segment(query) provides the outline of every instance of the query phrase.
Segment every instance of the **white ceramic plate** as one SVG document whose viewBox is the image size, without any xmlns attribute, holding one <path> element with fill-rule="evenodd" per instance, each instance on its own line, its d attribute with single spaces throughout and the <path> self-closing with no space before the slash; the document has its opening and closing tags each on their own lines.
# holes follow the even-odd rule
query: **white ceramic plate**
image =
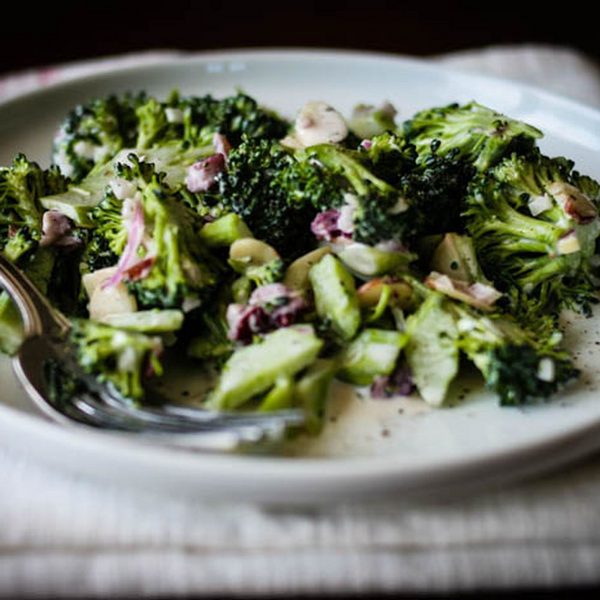
<svg viewBox="0 0 600 600">
<path fill-rule="evenodd" d="M 600 448 L 600 425 L 598 319 L 570 318 L 568 341 L 584 374 L 579 383 L 545 405 L 518 409 L 500 408 L 476 381 L 459 381 L 453 391 L 458 406 L 430 411 L 420 400 L 366 401 L 344 395 L 332 405 L 329 423 L 320 438 L 296 445 L 293 456 L 246 456 L 210 455 L 153 447 L 99 432 L 68 428 L 49 422 L 33 408 L 14 380 L 8 359 L 0 359 L 0 435 L 4 441 L 44 461 L 83 474 L 180 494 L 282 503 L 311 503 L 380 498 L 391 493 L 406 497 L 463 492 L 535 474 L 564 464 Z M 543 92 L 496 79 L 458 73 L 418 61 L 358 53 L 290 51 L 255 51 L 211 54 L 136 68 L 128 68 L 59 85 L 0 106 L 0 164 L 7 165 L 18 151 L 47 165 L 53 131 L 71 107 L 98 95 L 143 90 L 164 98 L 175 86 L 184 94 L 227 95 L 240 88 L 290 118 L 305 100 L 325 99 L 347 114 L 356 103 L 390 101 L 400 110 L 399 119 L 408 118 L 417 109 L 473 99 L 537 126 L 547 134 L 541 145 L 546 154 L 571 156 L 581 171 L 600 178 L 600 113 Z"/>
</svg>

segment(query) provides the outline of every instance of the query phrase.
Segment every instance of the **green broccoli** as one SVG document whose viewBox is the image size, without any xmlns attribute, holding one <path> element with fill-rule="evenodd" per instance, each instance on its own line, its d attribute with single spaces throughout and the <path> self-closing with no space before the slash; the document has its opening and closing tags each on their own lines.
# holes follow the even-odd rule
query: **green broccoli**
<svg viewBox="0 0 600 600">
<path fill-rule="evenodd" d="M 523 297 L 529 297 L 539 300 L 541 309 L 572 308 L 588 312 L 595 301 L 595 286 L 591 274 L 591 260 L 596 250 L 596 241 L 600 233 L 600 222 L 596 205 L 599 195 L 589 198 L 576 185 L 582 181 L 587 190 L 597 194 L 600 188 L 590 180 L 572 171 L 572 163 L 562 158 L 548 158 L 537 150 L 525 155 L 511 155 L 485 174 L 473 179 L 466 200 L 465 220 L 468 232 L 472 237 L 483 269 L 487 276 L 506 290 L 517 287 Z"/>
<path fill-rule="evenodd" d="M 39 202 L 46 189 L 46 179 L 50 180 L 54 188 L 54 174 L 49 178 L 36 162 L 29 161 L 25 155 L 20 154 L 15 157 L 11 166 L 0 168 L 0 243 L 3 254 L 12 261 L 16 262 L 30 252 L 35 250 L 42 236 L 42 221 L 43 209 Z"/>
<path fill-rule="evenodd" d="M 392 240 L 400 241 L 406 243 L 415 234 L 415 224 L 411 213 L 407 212 L 408 204 L 402 192 L 391 184 L 377 176 L 365 163 L 365 156 L 359 151 L 354 151 L 331 144 L 319 144 L 303 150 L 308 160 L 319 165 L 332 177 L 336 178 L 353 206 L 351 236 L 354 241 L 371 246 Z"/>
<path fill-rule="evenodd" d="M 420 159 L 413 144 L 397 133 L 387 132 L 372 138 L 362 145 L 361 154 L 365 163 L 375 175 L 397 188 L 408 203 L 410 212 L 415 225 L 415 237 L 461 230 L 463 226 L 461 217 L 462 201 L 468 184 L 476 171 L 472 164 L 458 158 L 458 150 L 454 149 L 442 154 L 436 151 L 425 155 Z"/>
<path fill-rule="evenodd" d="M 464 160 L 474 165 L 479 171 L 483 171 L 496 163 L 511 152 L 527 152 L 535 146 L 536 140 L 542 137 L 541 131 L 526 123 L 510 118 L 476 102 L 470 102 L 463 105 L 455 103 L 446 106 L 427 109 L 416 113 L 413 117 L 402 124 L 401 131 L 408 141 L 414 145 L 420 158 L 434 152 L 443 157 L 453 151 L 455 160 Z"/>
<path fill-rule="evenodd" d="M 135 110 L 137 133 L 135 148 L 144 149 L 167 144 L 176 141 L 183 147 L 192 146 L 200 147 L 209 144 L 216 133 L 224 136 L 229 144 L 234 146 L 240 143 L 243 136 L 266 139 L 281 139 L 286 133 L 290 125 L 274 112 L 258 105 L 255 99 L 241 92 L 221 99 L 215 98 L 211 95 L 197 96 L 182 96 L 175 89 L 166 101 L 162 102 L 153 97 L 148 97 L 137 103 Z"/>
<path fill-rule="evenodd" d="M 309 226 L 320 208 L 327 203 L 338 204 L 342 201 L 343 193 L 334 178 L 309 160 L 301 160 L 278 143 L 263 139 L 244 137 L 241 143 L 232 149 L 227 159 L 227 169 L 216 177 L 215 188 L 202 195 L 201 201 L 208 206 L 215 206 L 220 213 L 235 212 L 241 217 L 255 236 L 273 246 L 284 259 L 294 258 L 316 243 Z"/>
<path fill-rule="evenodd" d="M 25 155 L 20 154 L 15 157 L 11 166 L 0 168 L 0 251 L 7 259 L 16 264 L 28 274 L 36 286 L 53 300 L 67 300 L 67 289 L 59 289 L 55 272 L 60 272 L 61 268 L 56 266 L 57 260 L 62 261 L 62 255 L 58 254 L 49 236 L 45 237 L 44 226 L 44 210 L 40 203 L 40 198 L 48 191 L 54 191 L 66 188 L 67 180 L 53 167 L 44 170 L 35 162 L 28 160 Z M 7 332 L 0 334 L 0 347 L 7 352 L 15 352 L 20 339 L 20 318 L 5 292 L 0 292 L 2 308 L 0 312 L 0 330 Z"/>
<path fill-rule="evenodd" d="M 525 325 L 504 311 L 483 312 L 465 302 L 453 299 L 412 279 L 413 288 L 423 301 L 406 320 L 407 345 L 405 353 L 417 387 L 426 400 L 435 405 L 443 404 L 449 386 L 458 373 L 460 355 L 466 357 L 481 373 L 488 388 L 496 394 L 501 405 L 520 405 L 547 398 L 580 374 L 571 357 L 561 346 L 562 334 L 555 316 L 532 311 L 530 321 Z"/>
<path fill-rule="evenodd" d="M 482 374 L 488 388 L 498 396 L 501 404 L 506 406 L 521 405 L 537 399 L 550 397 L 571 380 L 579 376 L 579 371 L 574 365 L 571 357 L 560 345 L 562 334 L 553 321 L 546 322 L 547 330 L 542 332 L 539 328 L 526 327 L 507 315 L 482 315 L 469 307 L 454 303 L 453 310 L 457 317 L 457 327 L 459 332 L 458 347 L 472 361 Z"/>
<path fill-rule="evenodd" d="M 73 319 L 69 337 L 74 346 L 78 362 L 85 371 L 94 375 L 101 382 L 109 384 L 121 397 L 138 402 L 144 398 L 146 380 L 153 376 L 162 374 L 161 355 L 164 347 L 160 338 L 86 319 Z"/>
<path fill-rule="evenodd" d="M 95 99 L 77 106 L 70 112 L 61 124 L 53 140 L 52 163 L 60 168 L 61 172 L 75 182 L 80 182 L 92 169 L 97 164 L 103 164 L 123 148 L 133 148 L 137 135 L 136 106 L 144 100 L 145 95 L 133 96 L 127 95 L 121 98 L 114 95 Z"/>
<path fill-rule="evenodd" d="M 206 291 L 214 285 L 221 265 L 205 246 L 199 235 L 201 224 L 199 217 L 181 202 L 180 198 L 165 184 L 163 175 L 156 172 L 153 164 L 141 161 L 133 153 L 129 158 L 129 164 L 120 164 L 118 170 L 119 179 L 132 185 L 130 192 L 121 202 L 110 190 L 103 202 L 93 211 L 91 218 L 95 226 L 87 255 L 93 258 L 91 266 L 97 267 L 96 261 L 97 249 L 102 252 L 102 262 L 110 262 L 111 253 L 121 278 L 135 295 L 141 308 L 180 308 L 186 303 L 200 301 Z"/>
<path fill-rule="evenodd" d="M 236 94 L 220 99 L 215 98 L 210 95 L 182 97 L 178 103 L 179 107 L 183 114 L 184 133 L 183 138 L 191 143 L 197 144 L 199 139 L 206 139 L 207 135 L 218 133 L 224 136 L 231 146 L 236 146 L 246 137 L 258 139 L 275 140 L 283 138 L 289 130 L 290 124 L 275 112 L 259 105 L 255 99 L 241 91 Z"/>
</svg>

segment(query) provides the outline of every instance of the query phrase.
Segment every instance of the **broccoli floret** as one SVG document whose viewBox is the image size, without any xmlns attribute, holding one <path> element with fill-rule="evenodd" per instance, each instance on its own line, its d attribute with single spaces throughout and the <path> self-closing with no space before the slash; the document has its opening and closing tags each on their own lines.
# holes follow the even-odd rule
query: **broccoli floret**
<svg viewBox="0 0 600 600">
<path fill-rule="evenodd" d="M 352 218 L 353 223 L 352 240 L 373 246 L 381 242 L 392 240 L 407 242 L 415 234 L 415 223 L 412 212 L 407 210 L 408 204 L 401 191 L 374 173 L 366 163 L 363 153 L 339 147 L 332 144 L 321 144 L 307 148 L 305 152 L 308 159 L 321 165 L 324 170 L 339 180 L 339 185 L 348 194 L 354 207 Z"/>
<path fill-rule="evenodd" d="M 369 140 L 361 146 L 361 154 L 374 174 L 398 189 L 407 200 L 413 213 L 417 231 L 420 236 L 452 231 L 456 232 L 462 229 L 462 202 L 468 183 L 477 170 L 470 163 L 459 159 L 457 150 L 451 150 L 443 155 L 438 152 L 432 152 L 419 159 L 414 145 L 396 133 L 386 132 Z"/>
<path fill-rule="evenodd" d="M 112 194 L 108 194 L 105 198 L 89 215 L 94 228 L 88 230 L 88 241 L 83 258 L 82 271 L 87 272 L 93 272 L 116 264 L 118 257 L 122 252 L 127 242 L 128 232 L 123 222 L 123 202 L 119 200 Z"/>
<path fill-rule="evenodd" d="M 29 251 L 34 250 L 42 235 L 42 218 L 43 210 L 39 202 L 46 188 L 46 178 L 55 186 L 53 175 L 47 176 L 37 163 L 28 160 L 25 155 L 20 154 L 15 157 L 11 166 L 0 168 L 0 239 L 4 254 L 15 262 Z"/>
<path fill-rule="evenodd" d="M 396 133 L 387 130 L 387 132 L 374 136 L 362 143 L 359 149 L 361 159 L 368 164 L 370 169 L 376 177 L 384 180 L 389 184 L 396 187 L 400 187 L 405 176 L 412 171 L 416 166 L 418 156 L 415 147 L 404 138 Z"/>
<path fill-rule="evenodd" d="M 411 208 L 414 214 L 415 226 L 420 237 L 430 235 L 452 232 L 461 232 L 465 229 L 462 215 L 464 208 L 464 198 L 469 184 L 475 172 L 473 166 L 467 162 L 453 159 L 450 152 L 447 156 L 441 156 L 436 153 L 432 153 L 424 158 L 414 169 L 403 177 L 401 185 L 405 195 L 409 200 Z"/>
<path fill-rule="evenodd" d="M 84 370 L 96 376 L 99 381 L 111 385 L 122 397 L 136 401 L 143 401 L 145 381 L 151 376 L 162 374 L 161 354 L 164 346 L 159 338 L 86 319 L 74 319 L 70 332 L 70 340 L 74 345 L 78 362 Z"/>
<path fill-rule="evenodd" d="M 43 169 L 35 162 L 28 160 L 24 154 L 18 154 L 11 165 L 0 169 L 0 250 L 8 259 L 24 268 L 32 261 L 42 241 L 44 232 L 44 210 L 39 199 L 49 191 L 64 190 L 68 184 L 67 179 L 62 176 L 55 167 Z M 47 272 L 46 279 L 51 274 Z"/>
<path fill-rule="evenodd" d="M 532 319 L 525 325 L 504 311 L 483 312 L 464 302 L 456 300 L 432 290 L 411 278 L 412 287 L 423 302 L 407 320 L 407 358 L 420 392 L 438 405 L 443 402 L 449 385 L 458 372 L 458 354 L 465 356 L 481 373 L 488 388 L 496 394 L 501 405 L 520 405 L 550 396 L 580 374 L 568 352 L 561 347 L 562 335 L 556 316 L 531 310 Z"/>
<path fill-rule="evenodd" d="M 590 259 L 595 253 L 596 241 L 600 233 L 600 223 L 596 206 L 597 198 L 588 198 L 575 185 L 582 177 L 572 173 L 572 163 L 562 158 L 547 158 L 537 150 L 526 155 L 511 155 L 485 174 L 474 179 L 467 194 L 465 217 L 468 231 L 472 237 L 483 269 L 487 276 L 505 289 L 518 288 L 524 297 L 529 296 L 538 300 L 542 309 L 572 308 L 589 312 L 591 304 L 595 302 L 595 287 L 591 277 Z M 586 189 L 594 188 L 591 181 L 586 179 Z"/>
<path fill-rule="evenodd" d="M 227 169 L 216 178 L 215 191 L 211 190 L 202 197 L 202 203 L 215 206 L 224 213 L 235 212 L 241 217 L 256 237 L 273 246 L 284 259 L 294 258 L 316 243 L 309 227 L 319 208 L 326 203 L 341 203 L 343 192 L 330 174 L 308 160 L 301 160 L 279 144 L 265 139 L 252 139 L 245 137 L 241 143 L 230 152 L 227 162 Z"/>
<path fill-rule="evenodd" d="M 158 144 L 162 145 L 176 140 L 183 141 L 183 113 L 179 109 L 179 97 L 175 94 L 165 103 L 161 102 L 154 97 L 150 97 L 136 108 L 135 113 L 137 120 L 137 136 L 135 144 L 136 149 L 146 149 Z M 206 139 L 206 143 L 210 143 L 210 139 Z"/>
<path fill-rule="evenodd" d="M 526 123 L 510 118 L 476 102 L 470 102 L 464 105 L 454 103 L 444 107 L 427 109 L 419 112 L 402 124 L 402 132 L 408 141 L 414 144 L 420 158 L 432 152 L 444 156 L 451 151 L 455 153 L 454 159 L 466 160 L 482 171 L 495 164 L 510 152 L 526 152 L 534 147 L 537 139 L 542 137 L 541 131 Z"/>
<path fill-rule="evenodd" d="M 216 99 L 210 95 L 199 97 L 183 97 L 179 102 L 179 107 L 183 112 L 184 139 L 194 143 L 201 139 L 206 139 L 208 134 L 219 133 L 227 138 L 228 142 L 234 146 L 240 143 L 243 137 L 271 140 L 278 140 L 285 136 L 290 126 L 288 122 L 273 111 L 260 106 L 255 99 L 241 92 L 234 95 L 220 99 Z"/>
<path fill-rule="evenodd" d="M 65 189 L 67 181 L 55 168 L 43 169 L 35 162 L 28 160 L 25 155 L 19 154 L 15 158 L 11 166 L 0 168 L 0 251 L 7 259 L 16 264 L 27 273 L 37 287 L 52 300 L 67 300 L 68 293 L 66 289 L 59 290 L 54 272 L 60 271 L 56 261 L 62 257 L 52 245 L 46 245 L 48 240 L 44 240 L 44 211 L 40 203 L 40 197 L 49 190 Z M 6 308 L 5 315 L 12 315 L 4 325 L 8 326 L 12 323 L 12 331 L 16 331 L 17 322 L 15 310 Z M 4 304 L 10 304 L 4 292 L 0 292 Z M 6 346 L 4 342 L 0 340 L 0 346 Z M 17 338 L 12 334 L 12 340 Z M 14 351 L 14 341 L 11 346 Z"/>
<path fill-rule="evenodd" d="M 214 134 L 218 133 L 225 137 L 230 145 L 237 145 L 244 136 L 271 140 L 283 138 L 290 124 L 274 112 L 259 106 L 255 99 L 243 93 L 218 99 L 211 95 L 197 96 L 182 96 L 175 90 L 165 102 L 161 102 L 155 98 L 148 97 L 136 107 L 135 114 L 137 118 L 137 139 L 134 147 L 141 149 L 167 144 L 176 141 L 185 146 L 204 146 L 211 143 Z"/>
<path fill-rule="evenodd" d="M 58 166 L 64 175 L 76 182 L 81 181 L 92 169 L 98 163 L 102 164 L 111 158 L 122 148 L 133 147 L 137 134 L 136 106 L 144 101 L 145 95 L 133 96 L 127 95 L 121 98 L 111 95 L 106 97 L 94 99 L 87 103 L 81 104 L 72 110 L 61 124 L 53 141 L 52 156 L 52 163 Z"/>
<path fill-rule="evenodd" d="M 153 164 L 141 161 L 133 154 L 129 156 L 129 163 L 118 166 L 118 178 L 133 185 L 131 192 L 121 202 L 111 190 L 104 201 L 93 211 L 92 220 L 96 227 L 92 235 L 92 245 L 105 251 L 104 258 L 108 261 L 111 252 L 121 277 L 136 297 L 140 306 L 144 308 L 181 308 L 185 302 L 199 302 L 207 290 L 215 284 L 220 266 L 219 262 L 207 249 L 199 236 L 201 221 L 193 211 L 186 207 L 165 183 L 163 175 L 156 172 Z"/>
<path fill-rule="evenodd" d="M 569 353 L 559 347 L 563 336 L 554 323 L 545 331 L 526 328 L 507 315 L 494 317 L 482 315 L 473 309 L 455 303 L 452 308 L 458 318 L 457 323 L 459 334 L 458 346 L 475 365 L 484 377 L 487 387 L 499 397 L 501 405 L 508 406 L 525 404 L 537 399 L 548 398 L 573 379 L 578 377 L 579 371 L 574 365 Z"/>
<path fill-rule="evenodd" d="M 285 273 L 285 262 L 279 258 L 276 258 L 271 261 L 263 265 L 249 266 L 244 271 L 244 276 L 246 277 L 257 287 L 281 281 Z"/>
<path fill-rule="evenodd" d="M 55 254 L 50 237 L 44 238 L 44 209 L 39 200 L 45 193 L 67 189 L 68 181 L 54 166 L 44 170 L 35 162 L 28 160 L 24 154 L 18 154 L 11 165 L 0 169 L 0 250 L 7 258 L 27 271 L 37 285 L 43 286 L 44 294 L 53 269 Z"/>
</svg>

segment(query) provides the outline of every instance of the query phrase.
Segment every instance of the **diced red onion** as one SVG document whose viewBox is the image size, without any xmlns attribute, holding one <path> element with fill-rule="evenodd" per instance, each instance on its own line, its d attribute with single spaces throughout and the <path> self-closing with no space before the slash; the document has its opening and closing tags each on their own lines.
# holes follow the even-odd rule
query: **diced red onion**
<svg viewBox="0 0 600 600">
<path fill-rule="evenodd" d="M 275 299 L 278 299 L 289 295 L 290 291 L 283 283 L 273 283 L 271 284 L 263 285 L 256 288 L 252 293 L 247 304 L 254 306 L 267 304 L 271 302 Z"/>
<path fill-rule="evenodd" d="M 291 296 L 288 296 L 288 301 L 284 304 L 278 306 L 270 312 L 272 322 L 277 328 L 290 326 L 297 321 L 299 315 L 305 311 L 307 307 L 305 300 L 300 295 L 295 295 Z"/>
<path fill-rule="evenodd" d="M 313 220 L 311 224 L 311 232 L 319 239 L 331 242 L 341 238 L 350 238 L 351 234 L 343 230 L 340 226 L 340 211 L 335 209 L 329 209 L 318 214 Z"/>
<path fill-rule="evenodd" d="M 128 226 L 128 237 L 126 245 L 117 265 L 115 273 L 101 285 L 105 289 L 114 286 L 121 282 L 124 278 L 127 271 L 139 260 L 137 253 L 140 246 L 143 242 L 145 227 L 143 207 L 141 199 L 126 200 L 123 204 L 123 214 L 130 212 L 127 219 L 123 219 L 125 226 Z"/>
<path fill-rule="evenodd" d="M 263 333 L 283 327 L 287 327 L 297 322 L 299 318 L 307 308 L 307 304 L 301 296 L 280 283 L 272 283 L 255 289 L 246 305 L 234 303 L 228 306 L 226 317 L 229 330 L 228 335 L 231 339 L 244 343 L 250 342 L 253 335 Z"/>
<path fill-rule="evenodd" d="M 269 319 L 263 308 L 259 306 L 250 306 L 238 304 L 230 304 L 227 309 L 226 318 L 228 325 L 228 337 L 233 340 L 243 343 L 250 343 L 254 334 L 262 333 L 268 330 Z"/>
<path fill-rule="evenodd" d="M 214 183 L 217 176 L 225 170 L 225 156 L 219 152 L 193 164 L 188 168 L 185 182 L 188 190 L 193 193 L 204 192 L 210 189 Z"/>
</svg>

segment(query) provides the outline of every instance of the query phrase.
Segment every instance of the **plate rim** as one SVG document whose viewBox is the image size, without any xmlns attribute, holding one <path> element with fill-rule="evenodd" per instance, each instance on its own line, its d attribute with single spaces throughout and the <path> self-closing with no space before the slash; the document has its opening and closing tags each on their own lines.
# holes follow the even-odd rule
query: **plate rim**
<svg viewBox="0 0 600 600">
<path fill-rule="evenodd" d="M 575 98 L 549 90 L 537 85 L 493 74 L 473 71 L 450 64 L 435 62 L 444 56 L 419 56 L 381 51 L 346 48 L 283 46 L 264 48 L 251 46 L 246 48 L 226 48 L 215 50 L 188 51 L 184 50 L 165 50 L 164 57 L 157 53 L 156 60 L 145 62 L 141 65 L 131 64 L 118 65 L 108 68 L 101 67 L 97 73 L 84 73 L 46 84 L 40 88 L 28 90 L 15 96 L 0 100 L 0 109 L 15 103 L 62 88 L 79 85 L 88 81 L 95 81 L 123 73 L 152 69 L 184 62 L 195 63 L 203 63 L 211 61 L 249 58 L 266 60 L 271 58 L 304 59 L 308 58 L 351 59 L 381 61 L 402 64 L 408 67 L 428 70 L 435 73 L 446 72 L 460 78 L 494 82 L 500 85 L 509 85 L 542 97 L 548 101 L 560 103 L 584 112 L 591 118 L 600 120 L 600 109 Z M 56 68 L 90 64 L 90 66 L 96 61 L 91 59 L 49 66 Z M 124 58 L 139 54 L 134 52 L 122 55 Z M 139 52 L 140 57 L 150 53 Z M 106 59 L 116 58 L 107 55 Z"/>
</svg>

